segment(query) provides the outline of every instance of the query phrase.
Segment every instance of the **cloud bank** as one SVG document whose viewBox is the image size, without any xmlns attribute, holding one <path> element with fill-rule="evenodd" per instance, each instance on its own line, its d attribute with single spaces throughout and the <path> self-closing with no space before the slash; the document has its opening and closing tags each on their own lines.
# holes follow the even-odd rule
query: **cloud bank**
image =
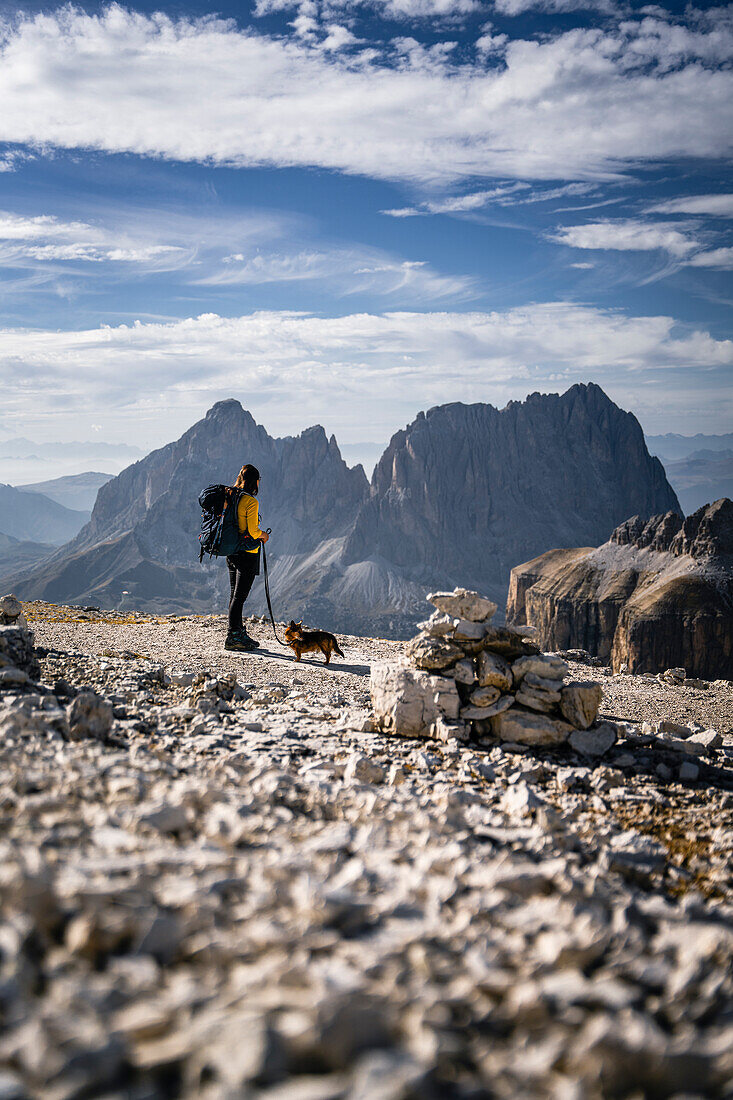
<svg viewBox="0 0 733 1100">
<path fill-rule="evenodd" d="M 270 37 L 216 19 L 171 19 L 162 14 L 144 15 L 113 5 L 98 16 L 67 7 L 48 14 L 20 15 L 0 28 L 0 141 L 30 146 L 96 150 L 236 166 L 313 166 L 383 179 L 436 184 L 478 176 L 576 180 L 613 177 L 631 165 L 676 157 L 723 157 L 732 151 L 733 35 L 724 13 L 696 27 L 650 17 L 618 23 L 613 29 L 575 29 L 530 41 L 508 41 L 499 56 L 478 54 L 475 60 L 455 60 L 450 42 L 427 48 L 408 38 L 377 48 L 323 49 L 323 43 Z"/>
<path fill-rule="evenodd" d="M 183 429 L 217 398 L 236 395 L 275 431 L 294 431 L 323 420 L 342 438 L 385 438 L 419 409 L 450 400 L 489 400 L 501 405 L 534 389 L 557 391 L 577 381 L 596 380 L 623 405 L 642 411 L 647 407 L 658 424 L 682 427 L 693 408 L 708 413 L 710 424 L 730 416 L 722 383 L 733 362 L 733 341 L 714 339 L 709 333 L 678 327 L 670 317 L 629 317 L 620 313 L 567 303 L 545 303 L 500 312 L 366 313 L 329 318 L 289 312 L 262 312 L 230 318 L 209 314 L 170 323 L 135 324 L 72 332 L 8 330 L 1 333 L 4 406 L 9 418 L 35 422 L 63 409 L 127 435 L 149 420 L 154 422 L 159 443 Z M 165 417 L 172 418 L 170 431 L 164 431 Z"/>
</svg>

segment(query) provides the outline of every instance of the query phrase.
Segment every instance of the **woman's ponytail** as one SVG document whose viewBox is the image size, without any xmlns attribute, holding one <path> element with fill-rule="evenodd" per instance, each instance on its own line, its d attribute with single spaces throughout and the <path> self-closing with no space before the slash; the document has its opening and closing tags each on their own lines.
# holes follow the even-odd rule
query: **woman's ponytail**
<svg viewBox="0 0 733 1100">
<path fill-rule="evenodd" d="M 257 468 L 249 463 L 242 466 L 235 483 L 235 488 L 242 490 L 251 495 L 257 495 L 258 487 L 258 482 L 260 478 L 260 474 Z"/>
</svg>

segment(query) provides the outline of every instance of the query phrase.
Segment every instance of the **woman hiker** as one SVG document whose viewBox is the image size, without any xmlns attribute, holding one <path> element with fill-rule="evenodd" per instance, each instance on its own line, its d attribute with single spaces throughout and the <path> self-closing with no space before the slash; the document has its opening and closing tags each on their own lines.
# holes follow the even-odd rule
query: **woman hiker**
<svg viewBox="0 0 733 1100">
<path fill-rule="evenodd" d="M 242 620 L 243 606 L 252 586 L 254 579 L 260 572 L 260 545 L 268 541 L 269 535 L 260 529 L 257 495 L 260 481 L 260 473 L 252 464 L 246 464 L 241 469 L 235 483 L 235 488 L 241 491 L 237 513 L 240 536 L 250 536 L 246 540 L 251 546 L 256 539 L 256 546 L 249 549 L 243 547 L 226 559 L 230 578 L 230 599 L 228 611 L 228 631 L 224 649 L 238 651 L 251 651 L 259 647 L 259 643 L 247 633 Z"/>
</svg>

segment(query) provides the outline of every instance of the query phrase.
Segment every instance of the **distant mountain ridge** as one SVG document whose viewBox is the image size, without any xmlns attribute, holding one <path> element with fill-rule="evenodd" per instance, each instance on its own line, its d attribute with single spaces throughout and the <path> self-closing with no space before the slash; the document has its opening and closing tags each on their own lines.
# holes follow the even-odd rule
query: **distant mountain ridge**
<svg viewBox="0 0 733 1100">
<path fill-rule="evenodd" d="M 0 440 L 0 460 L 7 458 L 25 458 L 38 457 L 51 459 L 62 458 L 70 454 L 76 455 L 83 454 L 89 459 L 124 458 L 134 457 L 143 453 L 139 447 L 130 444 L 110 443 L 102 441 L 80 442 L 40 442 L 29 440 L 24 437 L 12 437 L 5 440 Z"/>
<path fill-rule="evenodd" d="M 723 497 L 733 498 L 733 448 L 725 450 L 716 450 L 704 449 L 692 452 L 683 459 L 676 461 L 666 461 L 665 466 L 668 478 L 676 491 L 685 514 L 690 515 L 705 504 Z"/>
<path fill-rule="evenodd" d="M 17 539 L 4 533 L 0 532 L 0 576 L 34 565 L 50 556 L 57 548 L 50 544 L 37 543 L 31 540 Z"/>
<path fill-rule="evenodd" d="M 557 545 L 599 544 L 629 514 L 651 515 L 680 507 L 659 460 L 649 455 L 637 419 L 617 407 L 597 385 L 575 385 L 564 394 L 534 395 L 499 410 L 487 404 L 450 404 L 432 409 L 393 437 L 369 484 L 362 468 L 346 466 L 335 439 L 316 426 L 295 437 L 274 440 L 235 399 L 218 403 L 177 441 L 151 453 L 100 488 L 89 525 L 40 567 L 9 578 L 19 596 L 155 610 L 209 610 L 224 603 L 225 571 L 216 563 L 200 568 L 196 559 L 200 489 L 210 483 L 233 480 L 241 461 L 254 461 L 262 472 L 261 507 L 264 525 L 273 527 L 270 555 L 276 612 L 342 631 L 405 635 L 424 612 L 426 589 L 438 585 L 470 584 L 504 600 L 512 565 Z M 262 611 L 261 586 L 251 606 Z"/>
<path fill-rule="evenodd" d="M 89 519 L 89 512 L 70 509 L 39 493 L 22 491 L 12 486 L 0 483 L 0 531 L 18 541 L 29 540 L 36 543 L 59 545 L 64 544 L 75 535 Z"/>
<path fill-rule="evenodd" d="M 663 462 L 681 460 L 695 452 L 703 449 L 716 451 L 733 449 L 733 433 L 707 435 L 699 432 L 693 436 L 687 436 L 675 433 L 667 433 L 662 435 L 646 435 L 646 443 L 651 453 L 662 459 Z"/>
<path fill-rule="evenodd" d="M 33 492 L 40 493 L 68 508 L 91 512 L 94 506 L 98 489 L 115 475 L 93 471 L 87 471 L 78 474 L 62 476 L 45 481 L 19 485 L 15 487 L 24 492 Z"/>
</svg>

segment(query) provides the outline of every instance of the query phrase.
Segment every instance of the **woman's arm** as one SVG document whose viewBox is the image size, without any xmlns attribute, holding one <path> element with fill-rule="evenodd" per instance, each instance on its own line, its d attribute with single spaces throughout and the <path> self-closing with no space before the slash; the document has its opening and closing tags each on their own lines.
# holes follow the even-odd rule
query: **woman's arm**
<svg viewBox="0 0 733 1100">
<path fill-rule="evenodd" d="M 266 532 L 260 529 L 259 524 L 259 512 L 257 500 L 253 497 L 247 495 L 243 495 L 240 500 L 238 510 L 238 524 L 240 533 L 248 533 L 252 538 L 261 540 L 266 543 L 269 538 Z"/>
</svg>

